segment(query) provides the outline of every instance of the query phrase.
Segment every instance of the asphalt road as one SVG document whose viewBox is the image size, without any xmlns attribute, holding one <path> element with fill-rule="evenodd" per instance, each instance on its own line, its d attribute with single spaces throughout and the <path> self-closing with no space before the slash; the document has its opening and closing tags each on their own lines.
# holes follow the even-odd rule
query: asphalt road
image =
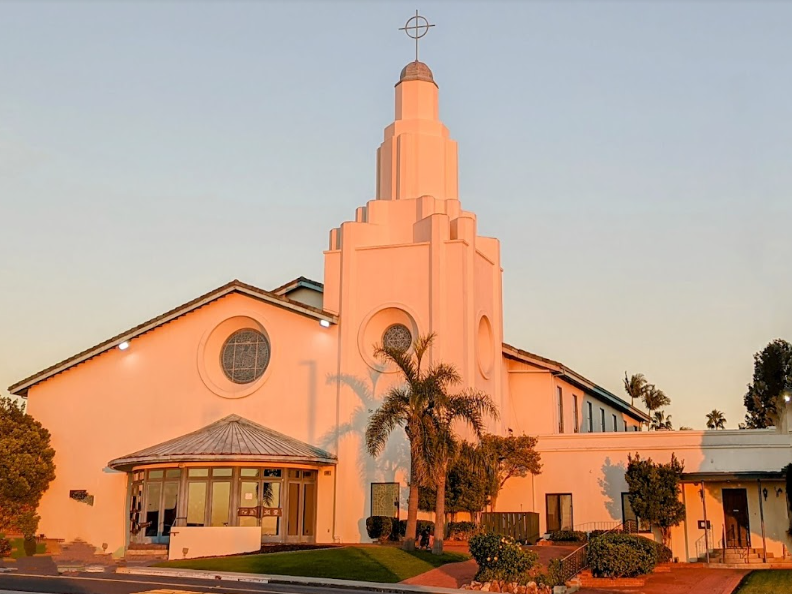
<svg viewBox="0 0 792 594">
<path fill-rule="evenodd" d="M 147 592 L 154 590 L 175 590 L 224 594 L 346 594 L 366 592 L 366 590 L 304 586 L 298 585 L 241 583 L 227 581 L 217 582 L 197 579 L 175 578 L 156 576 L 144 576 L 108 573 L 80 576 L 45 576 L 10 574 L 0 574 L 0 594 L 23 592 L 50 594 L 129 594 Z"/>
</svg>

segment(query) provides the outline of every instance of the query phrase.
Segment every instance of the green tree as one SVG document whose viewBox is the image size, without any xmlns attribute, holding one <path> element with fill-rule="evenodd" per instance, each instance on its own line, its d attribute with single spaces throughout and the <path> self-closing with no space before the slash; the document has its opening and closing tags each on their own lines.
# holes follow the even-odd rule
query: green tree
<svg viewBox="0 0 792 594">
<path fill-rule="evenodd" d="M 454 430 L 454 426 L 460 423 L 467 425 L 479 439 L 483 436 L 485 425 L 485 417 L 497 418 L 498 412 L 490 396 L 483 392 L 471 388 L 455 394 L 449 393 L 450 387 L 461 382 L 461 378 L 457 375 L 452 382 L 432 386 L 429 391 L 432 395 L 432 425 L 424 442 L 426 446 L 423 451 L 423 462 L 436 488 L 435 527 L 435 536 L 432 552 L 436 555 L 442 555 L 445 529 L 445 494 L 448 471 L 461 449 L 461 442 Z"/>
<path fill-rule="evenodd" d="M 647 387 L 642 396 L 645 407 L 651 412 L 658 410 L 666 406 L 670 405 L 671 401 L 665 394 L 664 392 L 652 384 Z"/>
<path fill-rule="evenodd" d="M 434 404 L 434 391 L 440 386 L 446 386 L 458 382 L 458 374 L 453 367 L 439 363 L 423 368 L 424 358 L 434 339 L 434 334 L 416 337 L 410 349 L 405 351 L 389 347 L 376 347 L 375 354 L 384 361 L 393 363 L 399 370 L 404 383 L 389 389 L 384 397 L 381 405 L 369 418 L 366 433 L 366 446 L 370 455 L 376 457 L 382 452 L 391 433 L 398 427 L 403 427 L 410 445 L 410 477 L 406 533 L 403 548 L 409 551 L 415 548 L 414 536 L 416 532 L 419 497 L 419 486 L 428 482 L 429 476 L 424 453 L 429 446 L 427 437 L 434 430 L 432 411 Z"/>
<path fill-rule="evenodd" d="M 777 421 L 779 400 L 784 390 L 792 388 L 792 344 L 782 339 L 776 339 L 768 344 L 762 351 L 754 354 L 754 367 L 753 378 L 744 397 L 744 404 L 747 410 L 745 422 L 747 428 L 764 428 L 774 425 Z"/>
<path fill-rule="evenodd" d="M 665 546 L 669 545 L 671 527 L 677 525 L 684 519 L 685 509 L 679 497 L 681 476 L 685 466 L 672 454 L 670 463 L 662 464 L 653 462 L 651 458 L 643 460 L 637 452 L 634 457 L 628 455 L 628 463 L 625 478 L 629 488 L 628 499 L 635 514 L 660 529 Z"/>
<path fill-rule="evenodd" d="M 55 477 L 54 450 L 50 444 L 50 434 L 40 423 L 25 413 L 24 407 L 9 398 L 0 398 L 0 529 L 18 529 L 26 536 L 30 536 L 31 528 L 34 534 L 38 523 L 35 511 L 43 494 Z"/>
<path fill-rule="evenodd" d="M 716 410 L 718 409 L 714 409 L 706 415 L 707 421 L 706 425 L 708 429 L 725 429 L 726 419 L 722 411 Z"/>
<path fill-rule="evenodd" d="M 498 494 L 508 480 L 514 477 L 524 477 L 530 474 L 540 474 L 542 467 L 540 454 L 536 450 L 537 439 L 526 435 L 516 436 L 510 430 L 508 436 L 484 435 L 481 441 L 481 446 L 487 466 L 491 469 L 490 474 L 495 477 L 491 482 L 490 502 L 492 510 L 496 509 Z"/>
<path fill-rule="evenodd" d="M 628 377 L 627 373 L 625 370 L 624 385 L 625 391 L 631 399 L 631 405 L 634 405 L 635 399 L 642 400 L 644 393 L 648 387 L 647 380 L 643 374 L 639 373 Z"/>
<path fill-rule="evenodd" d="M 660 410 L 654 412 L 650 419 L 649 430 L 673 430 L 671 419 L 671 415 L 666 416 L 664 411 Z"/>
<path fill-rule="evenodd" d="M 458 454 L 448 471 L 445 495 L 445 512 L 452 515 L 461 512 L 467 512 L 473 514 L 483 511 L 489 500 L 492 481 L 480 447 L 463 440 Z M 436 485 L 431 485 L 419 488 L 419 510 L 424 511 L 434 511 L 436 507 Z"/>
</svg>

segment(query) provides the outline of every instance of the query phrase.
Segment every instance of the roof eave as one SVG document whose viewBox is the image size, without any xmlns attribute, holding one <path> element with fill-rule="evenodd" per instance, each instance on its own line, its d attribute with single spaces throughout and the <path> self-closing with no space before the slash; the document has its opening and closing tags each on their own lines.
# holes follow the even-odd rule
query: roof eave
<svg viewBox="0 0 792 594">
<path fill-rule="evenodd" d="M 243 294 L 308 317 L 333 324 L 338 324 L 338 315 L 295 301 L 235 280 L 205 295 L 167 312 L 78 354 L 28 377 L 7 388 L 12 395 L 26 397 L 29 389 L 37 384 L 104 353 L 121 344 L 142 335 L 227 295 L 234 293 Z"/>
<path fill-rule="evenodd" d="M 107 466 L 115 470 L 128 471 L 136 466 L 171 463 L 188 463 L 219 462 L 267 464 L 306 464 L 322 466 L 337 466 L 337 457 L 285 456 L 276 456 L 272 455 L 266 456 L 255 454 L 224 454 L 186 455 L 177 454 L 172 455 L 129 457 L 119 458 L 108 462 Z"/>
</svg>

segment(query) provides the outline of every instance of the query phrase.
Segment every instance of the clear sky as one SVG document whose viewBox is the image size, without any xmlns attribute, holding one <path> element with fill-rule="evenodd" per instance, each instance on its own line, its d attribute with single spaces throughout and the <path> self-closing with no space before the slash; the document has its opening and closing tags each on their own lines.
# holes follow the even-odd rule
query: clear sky
<svg viewBox="0 0 792 594">
<path fill-rule="evenodd" d="M 773 338 L 792 336 L 792 2 L 570 2 L 423 2 L 418 8 L 436 24 L 420 50 L 441 88 L 441 116 L 460 146 L 460 194 L 464 207 L 478 214 L 480 232 L 502 240 L 506 341 L 563 363 L 620 395 L 623 372 L 642 372 L 670 396 L 673 423 L 703 428 L 705 413 L 719 407 L 733 428 L 743 416 L 742 396 L 752 373 L 752 355 Z M 393 114 L 393 85 L 414 49 L 399 28 L 416 8 L 415 2 L 179 2 L 1 1 L 0 10 L 0 394 L 11 383 L 235 278 L 269 289 L 301 274 L 320 280 L 328 232 L 373 196 L 375 151 Z"/>
</svg>

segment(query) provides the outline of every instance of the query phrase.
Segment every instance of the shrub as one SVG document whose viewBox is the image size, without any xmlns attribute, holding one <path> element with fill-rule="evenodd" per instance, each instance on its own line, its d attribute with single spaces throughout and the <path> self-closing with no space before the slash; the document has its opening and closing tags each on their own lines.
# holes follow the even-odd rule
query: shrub
<svg viewBox="0 0 792 594">
<path fill-rule="evenodd" d="M 476 581 L 483 581 L 502 580 L 508 582 L 516 582 L 523 585 L 534 579 L 529 572 L 538 563 L 538 555 L 531 551 L 524 550 L 513 538 L 489 533 L 473 535 L 469 542 L 469 548 L 479 567 L 476 577 Z"/>
<path fill-rule="evenodd" d="M 624 532 L 621 530 L 594 530 L 588 533 L 588 539 L 590 540 L 596 538 L 605 534 L 620 534 Z"/>
<path fill-rule="evenodd" d="M 390 538 L 393 531 L 393 523 L 392 518 L 385 516 L 371 516 L 366 519 L 366 528 L 369 537 L 373 539 L 386 540 Z"/>
<path fill-rule="evenodd" d="M 29 536 L 24 538 L 23 543 L 23 548 L 26 556 L 31 557 L 36 554 L 37 544 L 35 537 Z"/>
<path fill-rule="evenodd" d="M 425 520 L 417 520 L 416 533 L 413 539 L 417 539 L 424 529 L 428 527 L 432 536 L 434 533 L 434 522 Z M 394 529 L 394 533 L 398 535 L 397 539 L 402 538 L 406 536 L 406 530 L 407 520 L 400 520 L 398 523 L 398 530 Z"/>
<path fill-rule="evenodd" d="M 0 558 L 6 557 L 10 556 L 11 552 L 11 544 L 9 540 L 0 536 Z"/>
<path fill-rule="evenodd" d="M 473 522 L 449 522 L 447 525 L 447 540 L 469 540 L 472 536 L 478 532 L 478 526 Z"/>
<path fill-rule="evenodd" d="M 649 541 L 654 545 L 656 553 L 657 563 L 666 563 L 670 562 L 673 558 L 673 554 L 670 548 L 669 548 L 662 543 L 654 541 Z"/>
<path fill-rule="evenodd" d="M 561 530 L 561 531 L 550 532 L 549 540 L 556 542 L 586 542 L 586 533 L 579 531 Z"/>
<path fill-rule="evenodd" d="M 556 558 L 549 561 L 547 574 L 545 578 L 547 584 L 551 587 L 559 585 L 564 585 L 564 581 L 562 575 L 562 559 Z"/>
<path fill-rule="evenodd" d="M 614 533 L 600 536 L 592 540 L 588 547 L 588 560 L 592 573 L 596 577 L 633 577 L 650 573 L 657 564 L 658 556 L 658 550 L 654 542 L 639 536 Z"/>
</svg>

